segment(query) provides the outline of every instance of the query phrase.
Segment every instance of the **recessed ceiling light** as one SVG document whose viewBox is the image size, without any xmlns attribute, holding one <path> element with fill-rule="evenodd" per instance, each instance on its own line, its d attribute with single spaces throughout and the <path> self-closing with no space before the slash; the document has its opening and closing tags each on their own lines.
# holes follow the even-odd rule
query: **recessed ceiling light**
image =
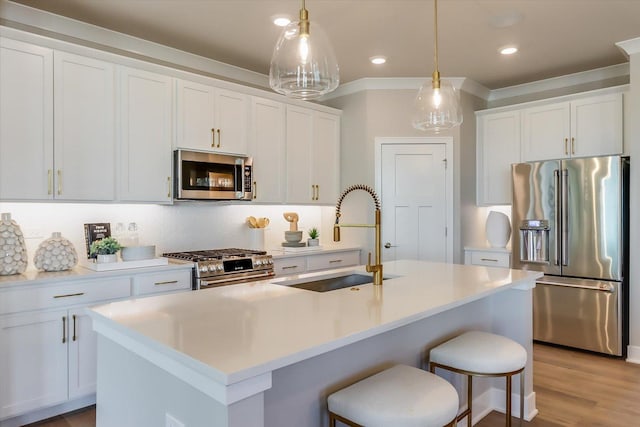
<svg viewBox="0 0 640 427">
<path fill-rule="evenodd" d="M 502 55 L 511 55 L 517 52 L 518 52 L 518 48 L 513 46 L 505 46 L 507 47 L 500 48 L 499 51 Z"/>
<path fill-rule="evenodd" d="M 374 56 L 369 58 L 371 63 L 376 65 L 380 65 L 386 63 L 387 59 L 385 56 L 383 56 L 377 55 L 379 56 Z"/>
<path fill-rule="evenodd" d="M 283 27 L 287 26 L 291 21 L 290 18 L 289 18 L 285 16 L 277 16 L 273 18 L 273 22 L 276 26 Z"/>
</svg>

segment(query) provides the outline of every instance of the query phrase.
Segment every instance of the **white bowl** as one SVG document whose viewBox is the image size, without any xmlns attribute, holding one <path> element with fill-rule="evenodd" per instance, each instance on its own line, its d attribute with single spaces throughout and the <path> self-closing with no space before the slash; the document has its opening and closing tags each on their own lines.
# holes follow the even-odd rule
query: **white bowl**
<svg viewBox="0 0 640 427">
<path fill-rule="evenodd" d="M 121 251 L 121 257 L 123 261 L 131 261 L 148 259 L 152 259 L 156 257 L 156 249 L 155 245 L 150 245 L 146 246 L 137 246 L 123 247 Z"/>
</svg>

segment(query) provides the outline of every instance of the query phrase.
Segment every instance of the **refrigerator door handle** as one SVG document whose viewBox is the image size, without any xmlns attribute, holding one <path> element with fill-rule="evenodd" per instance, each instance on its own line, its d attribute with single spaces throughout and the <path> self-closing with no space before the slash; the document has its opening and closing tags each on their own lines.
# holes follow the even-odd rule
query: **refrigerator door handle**
<svg viewBox="0 0 640 427">
<path fill-rule="evenodd" d="M 554 181 L 555 201 L 554 205 L 555 209 L 555 232 L 554 257 L 554 261 L 555 265 L 560 265 L 560 259 L 559 244 L 561 240 L 561 233 L 560 228 L 558 225 L 560 217 L 560 204 L 561 200 L 560 189 L 560 183 L 559 170 L 555 169 L 554 172 Z"/>
<path fill-rule="evenodd" d="M 569 204 L 568 199 L 569 188 L 568 179 L 568 170 L 563 168 L 562 173 L 561 194 L 562 200 L 562 204 L 561 208 L 562 212 L 561 227 L 562 238 L 561 245 L 561 258 L 562 266 L 567 266 L 569 254 L 568 251 L 568 227 L 569 215 L 568 208 Z"/>
</svg>

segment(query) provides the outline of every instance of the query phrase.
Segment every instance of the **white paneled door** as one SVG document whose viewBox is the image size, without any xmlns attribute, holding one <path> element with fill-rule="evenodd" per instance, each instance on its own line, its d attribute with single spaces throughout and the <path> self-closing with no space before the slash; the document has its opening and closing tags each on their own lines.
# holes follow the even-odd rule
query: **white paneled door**
<svg viewBox="0 0 640 427">
<path fill-rule="evenodd" d="M 381 144 L 380 183 L 382 210 L 382 227 L 383 261 L 402 259 L 413 259 L 444 262 L 448 261 L 450 250 L 447 235 L 447 198 L 452 197 L 447 192 L 447 148 L 445 143 L 412 144 Z"/>
</svg>

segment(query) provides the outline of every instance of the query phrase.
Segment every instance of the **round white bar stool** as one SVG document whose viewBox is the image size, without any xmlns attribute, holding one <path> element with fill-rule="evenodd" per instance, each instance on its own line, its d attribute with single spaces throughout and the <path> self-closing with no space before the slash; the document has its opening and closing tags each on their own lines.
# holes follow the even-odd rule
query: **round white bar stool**
<svg viewBox="0 0 640 427">
<path fill-rule="evenodd" d="M 397 365 L 331 394 L 328 398 L 330 427 L 335 427 L 337 421 L 352 427 L 431 427 L 454 426 L 459 405 L 457 392 L 453 386 L 443 379 L 421 369 L 404 365 Z"/>
<path fill-rule="evenodd" d="M 436 367 L 462 374 L 467 376 L 467 409 L 456 417 L 456 422 L 467 416 L 467 426 L 472 427 L 472 376 L 497 377 L 506 376 L 506 426 L 511 427 L 511 403 L 512 375 L 520 374 L 520 425 L 522 425 L 524 413 L 524 370 L 527 360 L 526 350 L 518 343 L 508 338 L 502 336 L 480 331 L 471 331 L 462 334 L 430 350 L 430 371 L 435 372 Z"/>
</svg>

